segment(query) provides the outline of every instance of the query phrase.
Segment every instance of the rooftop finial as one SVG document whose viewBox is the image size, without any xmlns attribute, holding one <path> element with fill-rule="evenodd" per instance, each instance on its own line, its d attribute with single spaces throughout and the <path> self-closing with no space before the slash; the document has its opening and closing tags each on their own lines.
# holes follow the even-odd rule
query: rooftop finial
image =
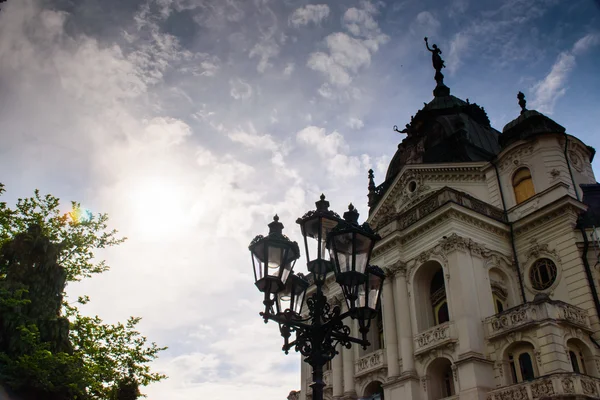
<svg viewBox="0 0 600 400">
<path fill-rule="evenodd" d="M 444 76 L 441 72 L 442 68 L 445 68 L 444 60 L 441 57 L 442 52 L 435 43 L 433 44 L 431 49 L 429 46 L 427 37 L 425 37 L 426 48 L 432 53 L 432 63 L 435 70 L 436 71 L 434 79 L 436 80 L 437 84 L 436 88 L 434 90 L 434 96 L 445 96 L 449 95 L 450 91 L 448 87 L 444 85 L 443 80 Z"/>
<path fill-rule="evenodd" d="M 526 108 L 526 104 L 525 95 L 520 91 L 519 91 L 517 97 L 519 100 L 519 102 L 518 102 L 521 108 L 521 114 L 528 110 Z"/>
<path fill-rule="evenodd" d="M 374 180 L 374 171 L 371 169 L 369 169 L 368 174 L 368 206 L 371 207 L 375 204 L 375 194 L 376 186 Z"/>
</svg>

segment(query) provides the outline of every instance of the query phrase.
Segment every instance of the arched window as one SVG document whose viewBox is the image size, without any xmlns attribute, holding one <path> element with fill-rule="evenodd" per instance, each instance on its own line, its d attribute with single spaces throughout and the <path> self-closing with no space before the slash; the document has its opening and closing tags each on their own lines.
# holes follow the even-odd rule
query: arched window
<svg viewBox="0 0 600 400">
<path fill-rule="evenodd" d="M 500 284 L 496 282 L 492 282 L 492 293 L 494 304 L 495 312 L 500 313 L 507 309 L 507 292 L 505 288 Z"/>
<path fill-rule="evenodd" d="M 586 375 L 589 374 L 586 365 L 583 348 L 577 343 L 577 341 L 572 339 L 568 343 L 568 351 L 569 357 L 573 371 L 573 372 Z"/>
<path fill-rule="evenodd" d="M 417 327 L 419 333 L 434 326 L 450 320 L 449 309 L 444 281 L 444 270 L 441 264 L 435 260 L 430 260 L 418 267 L 414 275 L 412 282 L 412 300 L 414 303 Z"/>
<path fill-rule="evenodd" d="M 492 295 L 493 304 L 495 313 L 500 313 L 509 308 L 509 280 L 506 274 L 501 270 L 497 268 L 491 268 L 489 272 L 489 277 Z"/>
<path fill-rule="evenodd" d="M 454 380 L 451 361 L 445 358 L 438 358 L 433 361 L 428 368 L 429 381 L 428 388 L 429 395 L 430 400 L 436 400 L 441 399 L 455 395 L 455 391 Z"/>
<path fill-rule="evenodd" d="M 449 316 L 444 279 L 443 270 L 441 267 L 434 275 L 431 281 L 430 288 L 430 295 L 431 305 L 433 309 L 434 319 L 436 325 L 449 321 Z"/>
<path fill-rule="evenodd" d="M 367 400 L 384 400 L 384 391 L 382 385 L 382 383 L 378 381 L 370 382 L 365 389 L 364 396 L 360 399 Z"/>
<path fill-rule="evenodd" d="M 535 192 L 532 179 L 531 174 L 528 168 L 523 167 L 517 170 L 513 176 L 512 182 L 513 188 L 515 195 L 516 203 L 519 204 L 533 196 Z"/>
<path fill-rule="evenodd" d="M 529 344 L 516 344 L 507 354 L 509 368 L 512 379 L 512 383 L 519 383 L 532 380 L 536 378 L 537 374 L 533 356 L 533 347 Z"/>
</svg>

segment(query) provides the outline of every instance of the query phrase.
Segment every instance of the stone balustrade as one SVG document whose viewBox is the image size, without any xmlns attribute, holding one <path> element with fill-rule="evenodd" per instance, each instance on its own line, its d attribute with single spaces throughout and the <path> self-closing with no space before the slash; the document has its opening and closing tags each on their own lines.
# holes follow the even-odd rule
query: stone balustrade
<svg viewBox="0 0 600 400">
<path fill-rule="evenodd" d="M 484 324 L 486 328 L 486 338 L 491 339 L 503 335 L 509 332 L 524 329 L 545 320 L 557 320 L 586 330 L 590 330 L 590 325 L 588 315 L 586 311 L 575 306 L 559 301 L 551 300 L 547 300 L 542 302 L 530 302 L 504 311 L 484 320 Z"/>
<path fill-rule="evenodd" d="M 445 186 L 444 188 L 438 190 L 419 201 L 418 205 L 411 207 L 407 210 L 399 213 L 389 213 L 376 224 L 381 227 L 393 220 L 399 220 L 399 229 L 404 229 L 410 225 L 423 218 L 447 204 L 452 203 L 460 205 L 496 220 L 506 222 L 506 218 L 502 210 L 465 193 Z M 385 191 L 385 183 L 374 190 L 377 197 L 378 191 Z"/>
<path fill-rule="evenodd" d="M 435 348 L 452 345 L 458 341 L 458 338 L 454 323 L 453 321 L 449 321 L 433 327 L 414 336 L 414 343 L 415 355 L 419 355 Z"/>
<path fill-rule="evenodd" d="M 547 375 L 528 382 L 503 387 L 489 392 L 487 396 L 487 400 L 534 400 L 552 398 L 563 398 L 564 395 L 573 396 L 583 395 L 592 398 L 598 398 L 600 395 L 600 379 L 584 375 L 572 373 L 557 373 L 555 374 Z"/>
<path fill-rule="evenodd" d="M 359 376 L 381 368 L 387 367 L 386 353 L 381 349 L 366 355 L 358 359 L 355 363 L 355 376 Z"/>
</svg>

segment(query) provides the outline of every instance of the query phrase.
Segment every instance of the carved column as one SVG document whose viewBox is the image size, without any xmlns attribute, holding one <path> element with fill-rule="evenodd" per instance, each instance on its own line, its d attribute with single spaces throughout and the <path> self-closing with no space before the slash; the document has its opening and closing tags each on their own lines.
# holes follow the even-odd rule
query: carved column
<svg viewBox="0 0 600 400">
<path fill-rule="evenodd" d="M 395 277 L 395 307 L 398 339 L 402 361 L 403 369 L 402 373 L 414 373 L 415 369 L 414 362 L 414 358 L 413 339 L 410 312 L 410 308 L 406 276 L 406 265 L 399 265 Z"/>
<path fill-rule="evenodd" d="M 393 282 L 396 271 L 392 266 L 387 271 L 387 276 L 384 282 L 382 297 L 383 306 L 384 340 L 385 349 L 387 357 L 388 371 L 388 377 L 395 377 L 400 375 L 400 367 L 398 361 L 398 339 L 395 331 L 396 327 L 396 313 L 394 305 L 393 286 Z"/>
<path fill-rule="evenodd" d="M 333 398 L 337 400 L 342 398 L 344 393 L 343 380 L 344 369 L 343 360 L 343 355 L 344 351 L 340 349 L 340 353 L 335 356 L 332 361 L 332 384 Z M 341 306 L 345 303 L 344 298 L 340 296 L 335 299 L 336 304 Z"/>
<path fill-rule="evenodd" d="M 343 371 L 343 389 L 344 399 L 357 399 L 355 388 L 354 375 L 354 353 L 356 345 L 354 345 L 349 349 L 344 347 L 342 351 Z M 357 332 L 354 322 L 356 321 L 350 319 L 346 319 L 345 322 L 351 328 L 352 334 Z M 343 313 L 348 309 L 344 301 Z"/>
</svg>

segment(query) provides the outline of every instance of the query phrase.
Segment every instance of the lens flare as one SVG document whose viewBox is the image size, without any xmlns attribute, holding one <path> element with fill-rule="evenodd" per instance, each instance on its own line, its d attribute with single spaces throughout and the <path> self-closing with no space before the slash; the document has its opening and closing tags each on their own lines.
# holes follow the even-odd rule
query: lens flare
<svg viewBox="0 0 600 400">
<path fill-rule="evenodd" d="M 69 211 L 69 215 L 72 220 L 77 223 L 82 223 L 91 221 L 93 217 L 93 215 L 91 211 L 85 208 L 74 208 L 70 213 Z"/>
</svg>

